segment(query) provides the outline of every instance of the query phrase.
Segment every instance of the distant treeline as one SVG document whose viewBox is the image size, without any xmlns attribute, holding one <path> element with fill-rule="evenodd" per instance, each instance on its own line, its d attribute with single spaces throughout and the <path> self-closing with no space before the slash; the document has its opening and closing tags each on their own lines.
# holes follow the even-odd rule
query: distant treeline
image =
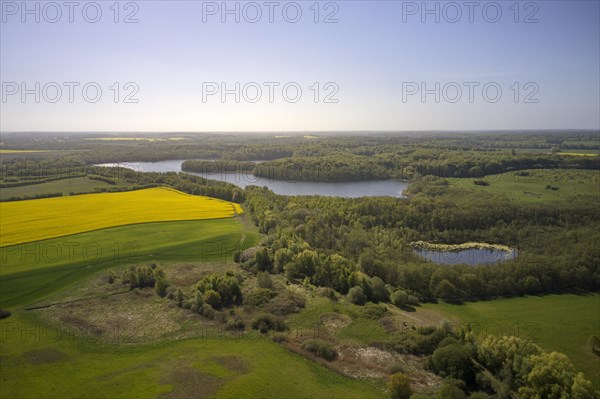
<svg viewBox="0 0 600 399">
<path fill-rule="evenodd" d="M 350 154 L 341 154 L 333 156 L 295 158 L 288 158 L 258 163 L 232 160 L 206 161 L 187 160 L 183 163 L 182 170 L 216 175 L 226 173 L 250 174 L 273 180 L 331 182 L 370 180 L 393 178 L 410 180 L 420 176 L 430 175 L 440 177 L 479 178 L 511 171 L 527 169 L 552 169 L 556 168 L 579 169 L 600 169 L 600 157 L 583 157 L 554 154 L 522 155 L 512 155 L 508 153 L 484 152 L 473 152 L 417 150 L 408 154 L 396 155 L 388 154 L 373 156 L 362 156 Z"/>
<path fill-rule="evenodd" d="M 163 186 L 168 186 L 187 193 L 197 195 L 203 195 L 240 203 L 246 199 L 244 190 L 232 184 L 204 178 L 183 173 L 143 173 L 120 167 L 109 168 L 105 167 L 88 166 L 84 162 L 67 158 L 50 158 L 42 161 L 15 159 L 3 160 L 1 167 L 0 182 L 0 187 L 14 187 L 82 177 L 86 177 L 112 185 L 120 185 L 105 191 L 120 191 L 150 187 Z M 32 198 L 25 196 L 14 196 L 11 200 L 26 199 Z M 57 192 L 52 194 L 41 194 L 36 197 L 56 196 Z"/>
</svg>

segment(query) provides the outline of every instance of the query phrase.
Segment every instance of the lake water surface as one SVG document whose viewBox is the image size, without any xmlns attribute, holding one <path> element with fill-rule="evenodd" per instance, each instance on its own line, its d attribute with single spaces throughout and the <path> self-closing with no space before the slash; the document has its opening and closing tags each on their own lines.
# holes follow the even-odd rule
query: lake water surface
<svg viewBox="0 0 600 399">
<path fill-rule="evenodd" d="M 189 174 L 215 180 L 229 182 L 243 188 L 250 185 L 265 186 L 277 194 L 284 195 L 313 195 L 332 196 L 352 198 L 367 196 L 381 196 L 404 197 L 402 192 L 408 187 L 408 183 L 395 180 L 383 180 L 333 183 L 321 182 L 285 181 L 256 176 L 247 172 L 224 172 L 216 171 L 203 173 L 185 172 Z M 169 160 L 156 162 L 129 162 L 101 164 L 96 166 L 113 167 L 117 166 L 131 169 L 142 172 L 182 172 L 181 167 L 183 160 Z"/>
</svg>

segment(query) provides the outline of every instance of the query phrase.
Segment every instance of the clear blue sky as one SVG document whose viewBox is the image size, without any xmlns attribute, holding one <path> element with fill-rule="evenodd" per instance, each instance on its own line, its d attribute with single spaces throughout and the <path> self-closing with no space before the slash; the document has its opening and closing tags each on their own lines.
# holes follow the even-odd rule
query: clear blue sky
<svg viewBox="0 0 600 399">
<path fill-rule="evenodd" d="M 516 16 L 512 1 L 498 1 L 502 14 L 495 24 L 496 9 L 485 2 L 477 2 L 470 23 L 469 9 L 459 0 L 461 18 L 447 2 L 426 2 L 429 9 L 439 6 L 440 23 L 435 23 L 435 15 L 422 15 L 421 2 L 383 1 L 355 1 L 319 2 L 319 23 L 315 23 L 314 1 L 298 1 L 302 14 L 297 24 L 284 20 L 283 7 L 287 4 L 287 19 L 295 18 L 295 6 L 283 1 L 274 9 L 274 23 L 269 22 L 269 7 L 258 1 L 263 16 L 254 24 L 255 9 L 239 1 L 240 23 L 235 23 L 233 15 L 207 14 L 222 3 L 194 1 L 138 1 L 124 10 L 126 2 L 120 2 L 119 24 L 114 22 L 113 1 L 98 1 L 103 14 L 97 23 L 86 22 L 83 13 L 84 0 L 73 11 L 74 23 L 69 22 L 69 8 L 61 6 L 62 15 L 55 24 L 47 21 L 56 18 L 56 10 L 39 1 L 40 23 L 35 23 L 35 14 L 23 14 L 21 3 L 2 0 L 0 73 L 2 82 L 1 131 L 217 131 L 440 130 L 600 128 L 600 9 L 598 1 L 554 1 L 520 2 Z M 225 83 L 229 89 L 254 81 L 260 85 L 263 97 L 254 104 L 255 90 L 252 86 L 237 104 L 231 94 L 222 102 L 219 93 L 203 98 L 203 82 Z M 94 81 L 103 91 L 97 103 L 87 103 L 82 94 L 82 85 Z M 294 81 L 303 91 L 297 103 L 288 102 L 283 96 L 282 85 Z M 36 103 L 33 93 L 21 98 L 22 83 L 35 92 L 35 82 L 40 82 L 40 103 Z M 437 104 L 433 93 L 421 98 L 422 83 L 435 91 L 436 82 L 440 82 L 440 100 Z M 137 103 L 123 103 L 124 97 L 138 86 Z M 337 88 L 336 103 L 325 103 L 323 97 Z M 49 82 L 62 86 L 62 97 L 54 104 L 55 89 Z M 269 89 L 263 82 L 275 82 L 273 102 L 269 102 Z M 126 24 L 121 21 L 132 11 L 139 22 Z M 326 16 L 334 11 L 338 23 L 322 23 Z M 72 104 L 66 82 L 76 82 Z M 95 8 L 88 5 L 86 18 L 95 19 Z M 455 103 L 456 91 L 453 81 L 461 87 L 462 97 Z M 115 82 L 119 83 L 120 101 L 114 102 Z M 472 103 L 465 82 L 474 83 Z M 492 102 L 497 86 L 503 91 L 497 102 Z M 319 102 L 314 103 L 315 81 L 319 87 Z M 290 88 L 288 100 L 294 98 L 295 88 Z M 485 84 L 490 84 L 485 98 L 482 92 Z M 94 98 L 94 88 L 88 90 L 89 99 Z M 37 2 L 29 2 L 27 6 L 34 10 Z M 411 96 L 407 89 L 420 90 Z M 136 86 L 122 87 L 130 81 Z"/>
</svg>

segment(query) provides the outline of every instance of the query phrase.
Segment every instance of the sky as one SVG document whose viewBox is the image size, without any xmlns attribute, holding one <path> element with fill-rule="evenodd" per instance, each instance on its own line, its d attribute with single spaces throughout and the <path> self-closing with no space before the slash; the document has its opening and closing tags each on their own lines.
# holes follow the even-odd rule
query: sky
<svg viewBox="0 0 600 399">
<path fill-rule="evenodd" d="M 181 1 L 55 1 L 0 1 L 0 73 L 1 87 L 0 131 L 123 131 L 146 132 L 285 131 L 359 131 L 561 129 L 600 129 L 600 1 L 427 1 L 285 1 L 229 2 Z"/>
</svg>

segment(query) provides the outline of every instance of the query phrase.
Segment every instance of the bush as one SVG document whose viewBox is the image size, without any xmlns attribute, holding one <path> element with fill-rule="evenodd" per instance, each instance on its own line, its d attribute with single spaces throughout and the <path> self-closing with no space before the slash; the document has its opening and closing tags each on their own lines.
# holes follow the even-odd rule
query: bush
<svg viewBox="0 0 600 399">
<path fill-rule="evenodd" d="M 449 383 L 444 383 L 440 389 L 437 393 L 435 397 L 437 399 L 465 399 L 467 398 L 464 392 L 459 388 L 453 385 L 447 384 Z"/>
<path fill-rule="evenodd" d="M 199 313 L 202 311 L 203 299 L 202 294 L 198 291 L 196 291 L 191 301 L 191 310 L 194 312 Z"/>
<path fill-rule="evenodd" d="M 261 306 L 265 304 L 274 297 L 276 293 L 269 289 L 263 288 L 254 288 L 250 293 L 245 296 L 244 300 L 244 304 L 255 306 Z"/>
<path fill-rule="evenodd" d="M 174 297 L 178 306 L 181 307 L 183 307 L 183 302 L 184 304 L 185 297 L 181 289 L 179 288 L 177 288 L 176 293 L 175 291 Z"/>
<path fill-rule="evenodd" d="M 328 298 L 332 300 L 336 300 L 336 292 L 334 289 L 327 287 L 321 287 L 317 290 L 317 294 L 324 297 Z"/>
<path fill-rule="evenodd" d="M 238 318 L 234 320 L 229 320 L 225 325 L 224 329 L 228 331 L 237 330 L 244 330 L 245 328 L 245 322 L 241 319 Z"/>
<path fill-rule="evenodd" d="M 401 308 L 407 306 L 409 302 L 408 301 L 409 296 L 405 291 L 401 290 L 396 290 L 398 291 L 393 292 L 390 298 L 391 303 L 397 307 Z"/>
<path fill-rule="evenodd" d="M 476 185 L 483 186 L 489 186 L 489 183 L 483 180 L 475 180 L 472 182 Z"/>
<path fill-rule="evenodd" d="M 252 329 L 258 330 L 262 333 L 266 333 L 271 330 L 276 331 L 286 331 L 286 326 L 283 320 L 276 316 L 271 314 L 264 314 L 257 317 L 252 323 Z"/>
<path fill-rule="evenodd" d="M 9 317 L 11 316 L 11 312 L 7 310 L 3 309 L 0 309 L 0 319 L 4 319 Z"/>
<path fill-rule="evenodd" d="M 390 368 L 390 372 L 391 374 L 400 373 L 404 372 L 405 370 L 404 366 L 400 363 L 394 363 Z"/>
<path fill-rule="evenodd" d="M 203 299 L 204 303 L 205 303 L 209 304 L 212 308 L 216 308 L 217 309 L 221 307 L 222 307 L 221 296 L 219 293 L 213 290 L 208 290 L 204 292 Z"/>
<path fill-rule="evenodd" d="M 366 301 L 366 297 L 361 287 L 356 286 L 351 288 L 348 292 L 347 297 L 350 302 L 357 305 L 364 305 Z"/>
<path fill-rule="evenodd" d="M 265 289 L 272 289 L 273 287 L 273 282 L 271 276 L 269 272 L 262 272 L 258 273 L 257 278 L 258 287 Z"/>
<path fill-rule="evenodd" d="M 371 290 L 372 292 L 371 297 L 372 301 L 377 303 L 380 302 L 385 302 L 389 300 L 389 295 L 387 289 L 383 280 L 379 277 L 373 277 L 370 281 Z"/>
<path fill-rule="evenodd" d="M 288 341 L 288 338 L 286 334 L 284 333 L 273 333 L 272 338 L 273 341 L 279 343 Z"/>
<path fill-rule="evenodd" d="M 201 308 L 201 312 L 200 313 L 205 317 L 209 319 L 214 319 L 215 313 L 215 312 L 211 305 L 204 303 Z"/>
<path fill-rule="evenodd" d="M 219 308 L 223 306 L 228 307 L 241 304 L 243 299 L 240 284 L 242 277 L 238 276 L 231 272 L 227 272 L 223 274 L 217 273 L 206 276 L 198 283 L 198 290 L 204 294 L 210 291 L 213 291 L 219 295 L 218 299 L 213 293 L 209 294 L 210 296 L 209 301 L 214 301 L 214 303 L 208 302 L 215 308 Z"/>
<path fill-rule="evenodd" d="M 467 398 L 472 399 L 488 399 L 489 396 L 482 392 L 474 392 Z"/>
<path fill-rule="evenodd" d="M 402 373 L 395 373 L 390 376 L 387 385 L 389 393 L 392 399 L 409 399 L 412 393 L 410 385 L 410 380 L 408 376 Z"/>
<path fill-rule="evenodd" d="M 402 331 L 397 334 L 389 341 L 380 343 L 381 346 L 385 348 L 394 350 L 399 353 L 421 355 L 432 354 L 436 349 L 441 341 L 449 335 L 448 329 L 443 326 L 437 329 L 434 327 L 420 327 L 415 330 Z"/>
<path fill-rule="evenodd" d="M 273 270 L 273 263 L 269 255 L 267 248 L 262 247 L 256 251 L 255 255 L 255 259 L 257 267 L 259 271 L 265 271 L 269 272 Z"/>
<path fill-rule="evenodd" d="M 333 361 L 338 356 L 337 352 L 334 347 L 330 344 L 322 340 L 316 339 L 311 339 L 303 342 L 302 347 L 303 349 L 313 353 L 317 356 L 325 359 L 329 361 Z"/>
<path fill-rule="evenodd" d="M 304 308 L 306 302 L 306 298 L 301 294 L 297 293 L 287 290 L 286 290 L 271 300 L 267 306 L 267 310 L 272 313 L 278 315 L 285 315 L 293 313 L 299 312 L 301 308 Z"/>
<path fill-rule="evenodd" d="M 362 310 L 361 315 L 362 317 L 377 320 L 383 317 L 388 312 L 385 305 L 379 304 L 367 303 Z"/>
<path fill-rule="evenodd" d="M 413 295 L 409 295 L 408 298 L 408 304 L 412 306 L 417 306 L 419 303 L 419 299 L 418 297 Z"/>
<path fill-rule="evenodd" d="M 436 349 L 430 359 L 430 363 L 431 367 L 435 372 L 444 377 L 452 377 L 470 383 L 474 381 L 474 374 L 471 360 L 465 350 L 459 344 L 450 344 Z"/>
<path fill-rule="evenodd" d="M 168 285 L 165 279 L 161 277 L 158 277 L 156 281 L 155 288 L 156 292 L 159 297 L 164 298 L 167 294 L 167 289 Z"/>
</svg>

